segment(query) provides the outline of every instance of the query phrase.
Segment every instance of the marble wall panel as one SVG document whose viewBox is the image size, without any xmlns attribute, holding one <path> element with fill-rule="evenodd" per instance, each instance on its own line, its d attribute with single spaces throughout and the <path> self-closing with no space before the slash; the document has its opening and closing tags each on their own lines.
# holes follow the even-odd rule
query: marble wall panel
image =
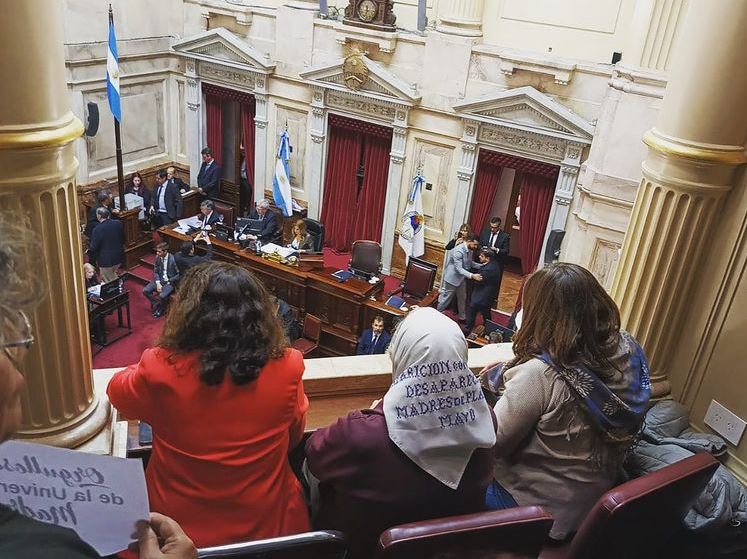
<svg viewBox="0 0 747 559">
<path fill-rule="evenodd" d="M 451 214 L 444 202 L 448 197 L 454 147 L 436 143 L 420 138 L 415 138 L 411 167 L 407 179 L 403 183 L 403 198 L 401 204 L 403 209 L 411 184 L 411 179 L 416 175 L 418 168 L 422 168 L 422 173 L 426 181 L 426 185 L 422 192 L 423 211 L 425 216 L 426 238 L 443 239 L 447 223 L 447 218 Z"/>
<path fill-rule="evenodd" d="M 619 257 L 619 252 L 622 244 L 597 237 L 592 253 L 589 269 L 599 281 L 601 285 L 607 289 L 611 288 L 615 266 Z"/>
<path fill-rule="evenodd" d="M 305 187 L 304 176 L 304 169 L 306 161 L 307 123 L 308 116 L 307 112 L 281 106 L 276 106 L 276 132 L 273 144 L 272 158 L 274 162 L 280 141 L 280 133 L 286 126 L 293 151 L 289 163 L 289 167 L 291 175 L 290 180 L 292 188 L 303 191 Z"/>
</svg>

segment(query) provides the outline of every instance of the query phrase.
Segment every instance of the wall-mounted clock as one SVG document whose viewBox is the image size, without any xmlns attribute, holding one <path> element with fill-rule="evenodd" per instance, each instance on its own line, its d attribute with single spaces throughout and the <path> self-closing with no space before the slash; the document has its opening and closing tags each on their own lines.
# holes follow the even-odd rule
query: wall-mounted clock
<svg viewBox="0 0 747 559">
<path fill-rule="evenodd" d="M 372 21 L 375 17 L 378 10 L 378 6 L 376 4 L 373 0 L 362 0 L 358 5 L 357 13 L 360 20 L 367 23 Z"/>
<path fill-rule="evenodd" d="M 396 30 L 395 24 L 396 18 L 393 12 L 393 0 L 349 0 L 349 4 L 345 9 L 345 17 L 343 21 L 345 24 L 359 26 L 391 32 Z"/>
</svg>

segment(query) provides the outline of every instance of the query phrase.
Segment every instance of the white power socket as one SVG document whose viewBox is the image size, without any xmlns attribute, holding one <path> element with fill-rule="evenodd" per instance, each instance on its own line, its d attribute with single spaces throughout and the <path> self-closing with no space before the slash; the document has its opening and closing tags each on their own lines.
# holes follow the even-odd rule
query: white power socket
<svg viewBox="0 0 747 559">
<path fill-rule="evenodd" d="M 738 445 L 747 425 L 747 423 L 716 401 L 712 400 L 706 413 L 704 419 L 705 424 L 710 427 L 734 446 Z"/>
</svg>

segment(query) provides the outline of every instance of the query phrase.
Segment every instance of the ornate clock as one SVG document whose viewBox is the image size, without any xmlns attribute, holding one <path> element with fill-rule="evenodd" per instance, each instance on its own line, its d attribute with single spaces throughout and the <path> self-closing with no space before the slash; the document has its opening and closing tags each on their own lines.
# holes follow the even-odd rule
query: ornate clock
<svg viewBox="0 0 747 559">
<path fill-rule="evenodd" d="M 349 4 L 345 9 L 345 16 L 343 20 L 345 24 L 358 26 L 390 32 L 396 30 L 395 23 L 397 18 L 393 13 L 393 0 L 349 0 Z"/>
</svg>

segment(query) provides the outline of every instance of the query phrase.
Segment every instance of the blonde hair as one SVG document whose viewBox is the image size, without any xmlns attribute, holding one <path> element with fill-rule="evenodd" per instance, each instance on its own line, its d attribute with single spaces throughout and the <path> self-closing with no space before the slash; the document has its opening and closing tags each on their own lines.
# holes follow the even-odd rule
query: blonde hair
<svg viewBox="0 0 747 559">
<path fill-rule="evenodd" d="M 83 264 L 83 267 L 84 273 L 93 272 L 94 276 L 96 272 L 96 271 L 94 266 L 87 262 Z"/>
</svg>

